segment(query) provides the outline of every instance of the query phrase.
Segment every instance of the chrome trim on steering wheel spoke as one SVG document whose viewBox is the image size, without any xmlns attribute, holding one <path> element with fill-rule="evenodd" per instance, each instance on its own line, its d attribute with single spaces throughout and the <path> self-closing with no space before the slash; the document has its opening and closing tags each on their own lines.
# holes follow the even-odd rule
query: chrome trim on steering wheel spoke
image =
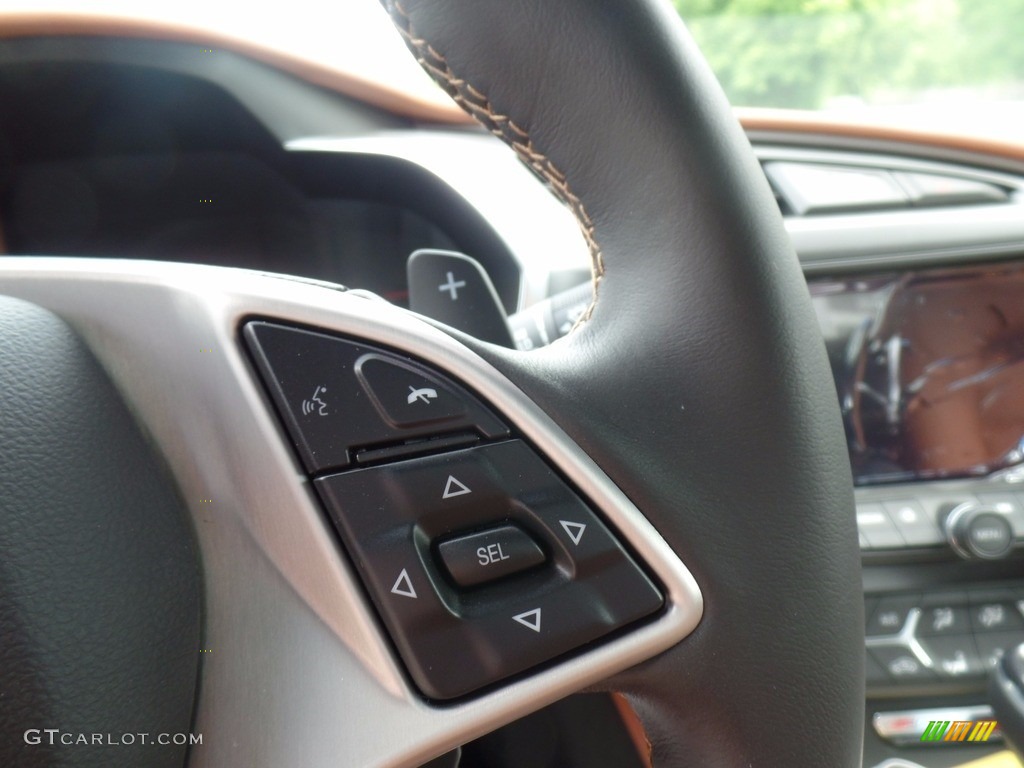
<svg viewBox="0 0 1024 768">
<path fill-rule="evenodd" d="M 611 481 L 535 404 L 484 360 L 441 331 L 388 304 L 314 284 L 247 271 L 167 263 L 83 259 L 11 258 L 0 261 L 0 292 L 42 305 L 64 318 L 88 343 L 171 468 L 194 522 L 204 562 L 206 617 L 200 691 L 194 731 L 203 734 L 203 744 L 190 752 L 191 766 L 309 766 L 416 766 L 492 729 L 663 651 L 688 635 L 702 618 L 702 596 L 693 577 L 653 527 Z M 240 345 L 239 323 L 251 316 L 290 321 L 365 339 L 412 354 L 459 379 L 496 408 L 591 500 L 666 588 L 666 609 L 657 620 L 471 700 L 439 708 L 423 700 L 411 687 L 311 490 Z"/>
</svg>

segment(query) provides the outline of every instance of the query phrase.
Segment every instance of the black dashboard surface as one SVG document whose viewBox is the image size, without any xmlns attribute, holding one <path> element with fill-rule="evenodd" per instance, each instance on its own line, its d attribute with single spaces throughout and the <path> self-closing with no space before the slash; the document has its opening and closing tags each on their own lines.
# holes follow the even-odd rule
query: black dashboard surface
<svg viewBox="0 0 1024 768">
<path fill-rule="evenodd" d="M 398 304 L 407 303 L 405 260 L 414 249 L 429 248 L 465 251 L 486 264 L 506 309 L 514 310 L 519 295 L 519 270 L 506 247 L 477 212 L 438 179 L 422 169 L 392 158 L 352 154 L 330 157 L 286 150 L 267 129 L 227 91 L 193 76 L 139 66 L 73 62 L 3 63 L 0 73 L 0 229 L 7 252 L 16 254 L 137 258 L 194 262 L 295 274 L 373 291 Z"/>
<path fill-rule="evenodd" d="M 309 197 L 271 166 L 240 152 L 175 152 L 44 162 L 21 167 L 8 184 L 7 245 L 14 252 L 32 254 L 135 258 L 193 262 L 288 273 L 369 289 L 396 303 L 405 302 L 405 258 L 416 248 L 458 248 L 447 234 L 418 213 L 384 202 L 336 197 Z"/>
</svg>

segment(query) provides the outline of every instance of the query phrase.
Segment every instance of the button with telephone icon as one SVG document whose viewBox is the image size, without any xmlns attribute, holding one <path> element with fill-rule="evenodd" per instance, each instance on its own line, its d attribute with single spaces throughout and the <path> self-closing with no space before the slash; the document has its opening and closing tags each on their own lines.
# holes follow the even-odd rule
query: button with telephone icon
<svg viewBox="0 0 1024 768">
<path fill-rule="evenodd" d="M 447 421 L 463 416 L 466 411 L 461 399 L 439 381 L 425 375 L 419 368 L 382 355 L 372 353 L 361 356 L 355 366 L 356 374 L 373 403 L 384 419 L 392 425 L 402 428 L 427 422 Z"/>
</svg>

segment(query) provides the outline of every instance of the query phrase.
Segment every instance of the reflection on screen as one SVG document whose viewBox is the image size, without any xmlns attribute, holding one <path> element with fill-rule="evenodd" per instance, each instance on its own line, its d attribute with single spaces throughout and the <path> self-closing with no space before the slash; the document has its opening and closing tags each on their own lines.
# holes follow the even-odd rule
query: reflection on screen
<svg viewBox="0 0 1024 768">
<path fill-rule="evenodd" d="M 1024 268 L 1016 265 L 813 282 L 811 289 L 828 346 L 843 411 L 855 480 L 860 484 L 897 480 L 982 475 L 1023 461 L 1024 450 Z"/>
</svg>

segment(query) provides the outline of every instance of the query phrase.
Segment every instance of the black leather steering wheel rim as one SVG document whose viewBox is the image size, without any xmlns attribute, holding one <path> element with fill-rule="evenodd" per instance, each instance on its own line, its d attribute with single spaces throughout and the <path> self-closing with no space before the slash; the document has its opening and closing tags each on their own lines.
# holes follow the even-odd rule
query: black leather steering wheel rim
<svg viewBox="0 0 1024 768">
<path fill-rule="evenodd" d="M 567 0 L 557 3 L 497 0 L 386 0 L 385 5 L 421 65 L 467 111 L 508 144 L 573 209 L 592 251 L 595 301 L 578 332 L 550 348 L 526 355 L 479 346 L 479 350 L 559 422 L 628 495 L 693 570 L 705 597 L 705 616 L 694 634 L 671 651 L 608 682 L 630 694 L 649 732 L 655 766 L 859 766 L 863 716 L 863 607 L 850 475 L 832 381 L 804 282 L 772 195 L 721 90 L 670 6 L 655 0 Z"/>
</svg>

